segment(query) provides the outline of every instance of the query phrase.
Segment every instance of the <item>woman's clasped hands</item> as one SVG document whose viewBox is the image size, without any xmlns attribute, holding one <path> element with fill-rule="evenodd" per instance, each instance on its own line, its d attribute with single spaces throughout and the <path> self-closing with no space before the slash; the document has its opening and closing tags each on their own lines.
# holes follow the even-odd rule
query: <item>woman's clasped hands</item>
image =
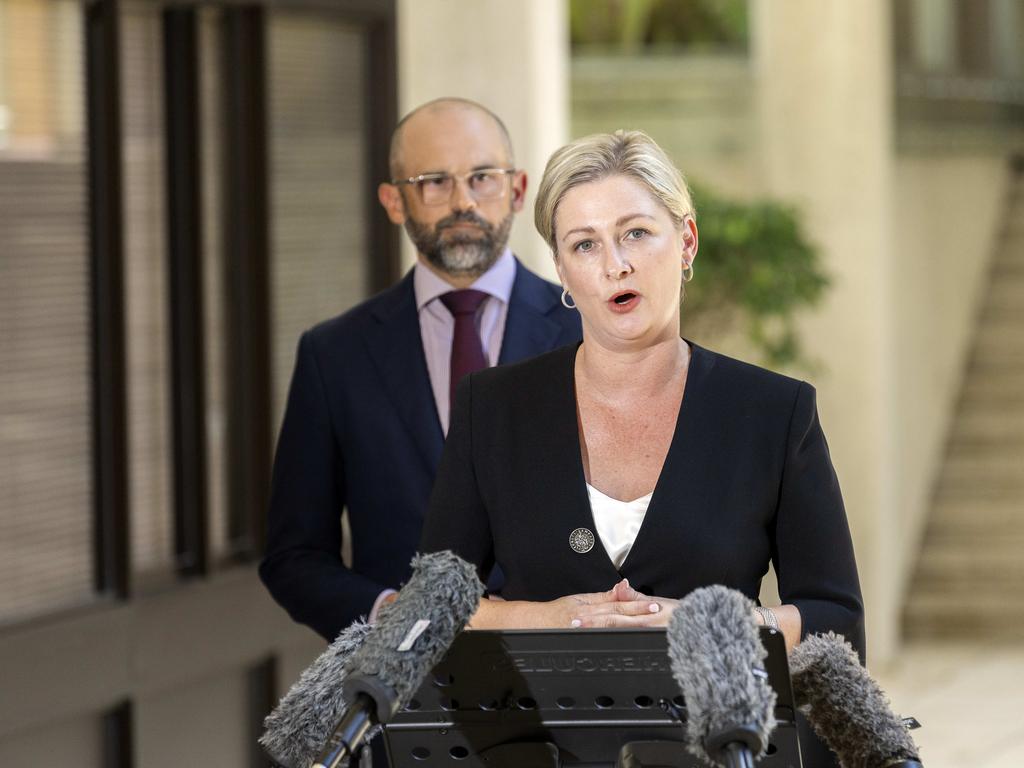
<svg viewBox="0 0 1024 768">
<path fill-rule="evenodd" d="M 605 592 L 572 594 L 547 602 L 520 601 L 505 601 L 498 597 L 485 598 L 481 602 L 480 608 L 468 625 L 474 629 L 512 629 L 646 627 L 665 626 L 679 601 L 673 599 L 647 596 L 631 587 L 627 579 L 623 579 Z"/>
<path fill-rule="evenodd" d="M 678 603 L 675 599 L 648 596 L 634 589 L 627 579 L 623 579 L 607 592 L 573 595 L 561 599 L 571 601 L 569 626 L 576 628 L 598 628 L 666 626 L 671 615 Z"/>
</svg>

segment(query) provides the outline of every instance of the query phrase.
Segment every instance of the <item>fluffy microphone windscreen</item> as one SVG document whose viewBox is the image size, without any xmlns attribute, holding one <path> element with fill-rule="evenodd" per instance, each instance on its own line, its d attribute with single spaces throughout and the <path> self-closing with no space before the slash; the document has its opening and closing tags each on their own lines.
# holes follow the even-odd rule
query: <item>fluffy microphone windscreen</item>
<svg viewBox="0 0 1024 768">
<path fill-rule="evenodd" d="M 393 603 L 382 608 L 375 624 L 365 641 L 351 656 L 348 666 L 348 675 L 372 676 L 395 691 L 399 708 L 406 704 L 431 668 L 437 664 L 476 610 L 484 589 L 473 566 L 449 551 L 415 556 L 412 562 L 413 575 Z M 387 719 L 387 714 L 378 712 L 381 721 Z"/>
<path fill-rule="evenodd" d="M 484 588 L 472 566 L 452 553 L 446 551 L 415 556 L 412 561 L 412 575 L 393 603 L 383 606 L 374 625 L 358 622 L 346 629 L 304 672 L 264 723 L 265 731 L 260 742 L 271 757 L 284 768 L 309 768 L 343 716 L 349 703 L 343 694 L 343 682 L 360 677 L 373 677 L 396 692 L 398 707 L 404 706 L 432 667 L 437 663 L 478 606 Z M 387 713 L 378 713 L 385 721 Z"/>
<path fill-rule="evenodd" d="M 803 709 L 815 731 L 837 755 L 844 768 L 879 768 L 897 760 L 919 761 L 918 751 L 908 731 L 892 711 L 884 693 L 860 663 L 857 653 L 844 638 L 831 633 L 807 636 L 790 654 L 789 659 L 794 695 L 797 705 Z"/>
<path fill-rule="evenodd" d="M 341 694 L 341 687 L 346 675 L 346 664 L 353 653 L 364 641 L 371 628 L 367 623 L 359 621 L 347 627 L 305 671 L 264 721 L 265 731 L 259 742 L 276 763 L 287 768 L 307 768 L 343 714 L 346 705 Z"/>
<path fill-rule="evenodd" d="M 774 710 L 776 695 L 763 673 L 767 653 L 760 640 L 750 600 L 739 592 L 719 585 L 694 590 L 680 602 L 670 619 L 667 632 L 668 651 L 675 679 L 682 689 L 687 711 L 688 749 L 697 756 L 719 762 L 703 748 L 707 740 L 737 727 L 749 727 L 760 737 L 762 754 L 775 727 Z"/>
</svg>

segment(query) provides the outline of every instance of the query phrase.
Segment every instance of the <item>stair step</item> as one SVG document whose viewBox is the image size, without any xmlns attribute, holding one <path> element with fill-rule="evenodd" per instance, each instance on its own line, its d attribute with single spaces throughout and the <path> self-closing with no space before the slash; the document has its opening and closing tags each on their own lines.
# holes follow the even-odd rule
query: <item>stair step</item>
<svg viewBox="0 0 1024 768">
<path fill-rule="evenodd" d="M 1012 258 L 1024 254 L 1024 232 L 1007 224 L 1000 237 L 995 243 L 996 251 L 994 259 L 999 260 L 1008 257 Z M 1024 205 L 1016 205 L 1011 212 L 1016 219 L 1024 218 Z"/>
<path fill-rule="evenodd" d="M 976 422 L 969 424 L 958 423 L 954 428 L 947 446 L 947 452 L 965 455 L 973 453 L 977 454 L 992 450 L 1011 452 L 1019 455 L 1024 449 L 1024 435 L 1017 426 L 1021 417 L 1016 413 L 1008 413 L 1006 425 L 994 424 L 994 418 L 991 423 Z M 999 410 L 993 409 L 991 413 L 996 414 Z M 1009 412 L 1017 409 L 1008 407 Z"/>
<path fill-rule="evenodd" d="M 925 587 L 948 589 L 951 585 L 955 588 L 966 587 L 972 583 L 998 588 L 1000 584 L 1007 589 L 1019 587 L 1024 589 L 1024 560 L 1021 556 L 1021 544 L 1019 536 L 1006 535 L 1003 541 L 997 541 L 991 536 L 963 537 L 959 542 L 955 539 L 931 537 L 926 541 L 916 575 L 916 583 Z M 984 557 L 978 557 L 978 547 L 984 547 Z"/>
<path fill-rule="evenodd" d="M 964 410 L 996 408 L 1009 414 L 1015 412 L 1024 412 L 1024 371 L 994 369 L 974 376 L 969 376 L 961 396 L 961 406 Z"/>
<path fill-rule="evenodd" d="M 942 471 L 944 482 L 951 481 L 979 484 L 983 483 L 1015 488 L 1020 488 L 1024 493 L 1024 458 L 1019 454 L 1010 453 L 1009 455 L 991 451 L 950 454 Z"/>
<path fill-rule="evenodd" d="M 983 327 L 990 323 L 1011 323 L 1024 325 L 1024 297 L 1021 300 L 1013 302 L 1006 302 L 999 304 L 988 302 L 984 308 L 980 320 L 981 327 Z"/>
<path fill-rule="evenodd" d="M 974 332 L 976 338 L 982 338 L 993 333 L 1009 333 L 1024 330 L 1024 288 L 1019 293 L 1000 302 L 986 301 L 978 320 L 978 324 Z M 994 280 L 1000 280 L 996 276 Z"/>
<path fill-rule="evenodd" d="M 996 343 L 991 340 L 979 340 L 976 344 L 971 364 L 978 366 L 979 370 L 1021 370 L 1024 366 L 1024 340 L 1017 344 L 1011 345 L 1004 343 Z"/>
<path fill-rule="evenodd" d="M 922 597 L 915 596 L 907 606 L 904 615 L 904 634 L 907 639 L 940 638 L 983 638 L 987 640 L 1013 640 L 1024 641 L 1024 602 L 1019 596 L 998 594 L 971 600 L 958 601 L 950 600 L 940 593 L 934 596 Z"/>
<path fill-rule="evenodd" d="M 979 327 L 974 342 L 979 351 L 994 350 L 1002 354 L 1024 354 L 1024 326 L 1014 323 L 994 323 Z"/>
<path fill-rule="evenodd" d="M 991 269 L 993 274 L 1013 278 L 1019 277 L 1024 271 L 1024 233 L 1020 234 L 1009 235 L 1004 238 L 1003 252 L 991 262 Z"/>
<path fill-rule="evenodd" d="M 940 541 L 947 537 L 954 537 L 973 547 L 979 539 L 994 536 L 1019 537 L 1024 529 L 1024 499 L 1008 494 L 1001 497 L 945 498 L 934 506 L 931 521 L 925 536 L 926 547 L 933 539 Z"/>
<path fill-rule="evenodd" d="M 987 338 L 993 334 L 999 335 L 1000 330 L 1005 332 L 1017 329 L 1024 328 L 1024 292 L 1022 292 L 1021 299 L 1014 303 L 1005 303 L 1001 304 L 989 303 L 977 319 L 973 337 L 971 343 Z"/>
<path fill-rule="evenodd" d="M 1024 472 L 1024 446 L 1018 447 L 1018 441 L 1008 439 L 1004 441 L 978 441 L 970 442 L 952 441 L 948 448 L 944 470 L 950 470 L 954 472 L 971 471 L 970 468 L 983 467 L 984 473 L 1003 472 Z"/>
<path fill-rule="evenodd" d="M 908 613 L 912 612 L 920 614 L 931 613 L 950 613 L 955 612 L 977 616 L 990 615 L 1001 615 L 1005 621 L 1015 620 L 1024 627 L 1024 595 L 1021 590 L 988 590 L 972 591 L 968 589 L 947 589 L 944 584 L 942 589 L 918 589 L 908 604 Z M 914 586 L 923 587 L 919 582 Z"/>
<path fill-rule="evenodd" d="M 959 434 L 962 428 L 964 434 L 978 435 L 993 434 L 1002 434 L 1008 432 L 1021 432 L 1024 428 L 1024 415 L 1017 407 L 1008 407 L 1007 401 L 995 398 L 965 398 L 961 401 L 957 416 L 954 421 L 953 434 Z"/>
<path fill-rule="evenodd" d="M 1024 324 L 1018 316 L 1018 312 L 1024 309 L 1024 287 L 1019 293 L 1001 302 L 986 301 L 983 310 L 978 318 L 978 324 L 974 331 L 975 339 L 982 339 L 992 335 L 1000 336 L 1005 335 L 1014 335 L 1024 331 Z M 993 279 L 999 280 L 997 276 Z"/>
<path fill-rule="evenodd" d="M 993 264 L 993 276 L 986 302 L 997 305 L 1004 304 L 1018 306 L 1024 302 L 1024 275 L 1012 270 L 1000 270 L 999 275 L 995 274 L 996 268 Z"/>
<path fill-rule="evenodd" d="M 948 504 L 993 505 L 999 505 L 1007 503 L 1017 503 L 1023 497 L 1021 488 L 1005 487 L 994 484 L 970 483 L 963 483 L 948 481 L 944 472 L 937 481 L 936 494 L 936 506 Z"/>
<path fill-rule="evenodd" d="M 1024 371 L 1024 361 L 1016 356 L 998 355 L 998 354 L 981 357 L 972 352 L 968 375 L 975 375 L 993 371 L 1006 373 L 1016 371 Z"/>
</svg>

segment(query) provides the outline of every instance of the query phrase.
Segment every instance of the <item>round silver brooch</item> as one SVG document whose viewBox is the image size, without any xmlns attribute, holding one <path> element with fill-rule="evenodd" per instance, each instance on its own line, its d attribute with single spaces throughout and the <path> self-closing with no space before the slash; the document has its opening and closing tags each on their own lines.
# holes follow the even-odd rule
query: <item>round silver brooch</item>
<svg viewBox="0 0 1024 768">
<path fill-rule="evenodd" d="M 595 543 L 595 536 L 588 528 L 581 527 L 572 531 L 569 537 L 569 546 L 576 552 L 582 554 L 591 551 Z"/>
</svg>

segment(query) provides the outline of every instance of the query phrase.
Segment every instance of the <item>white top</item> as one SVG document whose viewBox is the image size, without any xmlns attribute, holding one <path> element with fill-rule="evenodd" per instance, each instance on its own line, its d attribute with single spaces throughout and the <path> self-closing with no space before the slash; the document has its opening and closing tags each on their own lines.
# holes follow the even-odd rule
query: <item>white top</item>
<svg viewBox="0 0 1024 768">
<path fill-rule="evenodd" d="M 616 568 L 620 567 L 627 556 L 635 540 L 647 511 L 654 491 L 632 501 L 625 502 L 609 497 L 588 483 L 587 489 L 597 534 Z"/>
<path fill-rule="evenodd" d="M 414 269 L 413 282 L 422 340 L 429 377 L 441 426 L 446 435 L 448 430 L 450 414 L 450 371 L 451 351 L 454 332 L 454 318 L 440 300 L 440 296 L 453 290 L 453 286 L 418 262 Z M 499 358 L 510 298 L 516 274 L 516 260 L 507 247 L 489 269 L 469 287 L 489 294 L 477 312 L 476 320 L 484 354 L 491 366 L 496 365 Z"/>
</svg>

